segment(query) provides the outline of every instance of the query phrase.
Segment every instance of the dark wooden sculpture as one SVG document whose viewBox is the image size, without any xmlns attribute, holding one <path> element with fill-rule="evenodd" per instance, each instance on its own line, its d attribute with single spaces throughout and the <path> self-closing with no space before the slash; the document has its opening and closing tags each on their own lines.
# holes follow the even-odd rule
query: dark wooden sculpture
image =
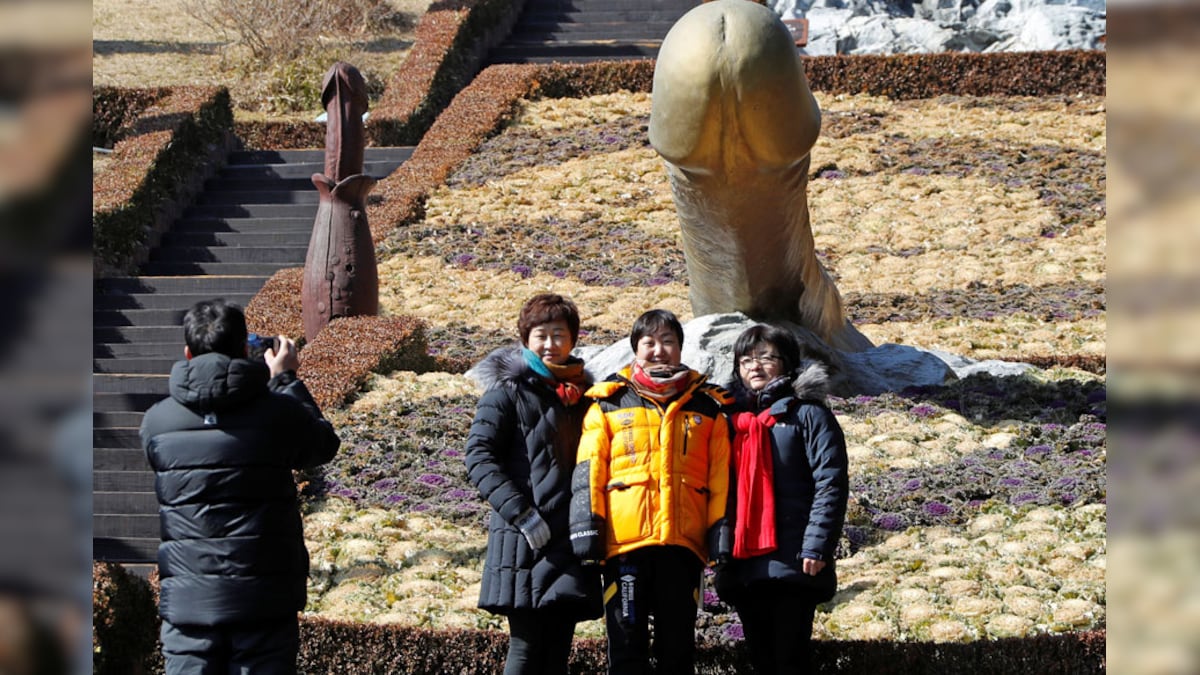
<svg viewBox="0 0 1200 675">
<path fill-rule="evenodd" d="M 319 204 L 305 264 L 302 291 L 302 315 L 306 340 L 311 341 L 335 317 L 378 314 L 378 276 L 373 243 L 365 212 L 365 201 L 376 180 L 362 173 L 365 135 L 362 117 L 368 107 L 365 81 L 359 71 L 349 63 L 337 62 L 326 74 L 323 84 L 322 102 L 327 112 L 325 172 L 313 174 L 312 181 L 319 192 Z"/>
</svg>

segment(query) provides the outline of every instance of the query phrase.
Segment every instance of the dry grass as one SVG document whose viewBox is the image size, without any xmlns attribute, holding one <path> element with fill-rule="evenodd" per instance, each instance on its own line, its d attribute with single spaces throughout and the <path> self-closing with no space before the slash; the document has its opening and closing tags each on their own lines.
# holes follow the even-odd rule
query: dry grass
<svg viewBox="0 0 1200 675">
<path fill-rule="evenodd" d="M 238 119 L 252 119 L 266 115 L 275 118 L 312 118 L 321 110 L 305 110 L 290 114 L 267 113 L 270 103 L 266 98 L 269 79 L 287 77 L 293 74 L 250 66 L 246 49 L 236 44 L 236 37 L 208 26 L 188 14 L 183 0 L 97 0 L 93 4 L 93 81 L 95 85 L 121 86 L 220 85 L 230 89 Z M 322 72 L 337 59 L 346 60 L 360 69 L 369 82 L 381 83 L 402 64 L 411 46 L 412 28 L 430 4 L 430 0 L 391 0 L 390 4 L 396 11 L 412 18 L 406 25 L 364 36 L 357 41 L 328 41 L 328 63 L 292 64 L 295 70 L 316 72 L 316 87 Z"/>
</svg>

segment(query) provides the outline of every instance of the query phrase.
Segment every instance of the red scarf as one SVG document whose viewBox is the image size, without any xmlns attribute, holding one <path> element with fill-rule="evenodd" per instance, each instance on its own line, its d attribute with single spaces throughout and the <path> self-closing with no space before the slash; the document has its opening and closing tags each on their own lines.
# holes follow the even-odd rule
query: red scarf
<svg viewBox="0 0 1200 675">
<path fill-rule="evenodd" d="M 733 557 L 743 559 L 771 552 L 777 548 L 776 538 L 775 507 L 770 431 L 776 420 L 768 409 L 756 414 L 748 412 L 736 413 L 733 417 L 736 433 L 734 441 L 733 455 L 737 484 L 737 510 L 734 531 Z"/>
<path fill-rule="evenodd" d="M 666 402 L 678 395 L 690 381 L 690 368 L 682 363 L 676 366 L 662 365 L 653 365 L 645 367 L 635 361 L 632 367 L 630 380 L 637 392 L 643 396 L 661 402 Z"/>
<path fill-rule="evenodd" d="M 563 404 L 569 407 L 575 405 L 581 399 L 584 389 L 588 382 L 582 360 L 573 360 L 565 364 L 561 365 L 543 363 L 553 376 L 553 380 L 549 380 L 548 384 L 553 388 Z"/>
</svg>

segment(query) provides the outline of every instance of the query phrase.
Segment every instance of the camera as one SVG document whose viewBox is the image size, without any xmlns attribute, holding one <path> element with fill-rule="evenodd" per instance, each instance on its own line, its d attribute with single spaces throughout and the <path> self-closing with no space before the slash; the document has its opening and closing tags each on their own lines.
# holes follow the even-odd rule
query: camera
<svg viewBox="0 0 1200 675">
<path fill-rule="evenodd" d="M 275 336 L 259 335 L 255 333 L 250 333 L 247 337 L 247 343 L 249 347 L 248 357 L 255 360 L 262 359 L 268 349 L 278 352 L 279 348 L 279 339 Z"/>
</svg>

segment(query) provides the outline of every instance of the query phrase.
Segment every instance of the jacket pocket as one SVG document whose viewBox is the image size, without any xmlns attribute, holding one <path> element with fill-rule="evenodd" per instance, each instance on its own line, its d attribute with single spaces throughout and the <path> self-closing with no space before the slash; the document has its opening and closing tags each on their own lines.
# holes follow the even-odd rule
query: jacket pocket
<svg viewBox="0 0 1200 675">
<path fill-rule="evenodd" d="M 610 531 L 614 544 L 620 544 L 637 541 L 647 538 L 650 534 L 650 476 L 645 473 L 637 473 L 611 479 L 605 487 L 607 495 Z"/>
<path fill-rule="evenodd" d="M 680 507 L 678 511 L 680 517 L 679 530 L 684 537 L 702 549 L 707 549 L 708 517 L 708 500 L 710 491 L 705 482 L 696 479 L 685 474 L 681 478 L 682 490 Z"/>
</svg>

